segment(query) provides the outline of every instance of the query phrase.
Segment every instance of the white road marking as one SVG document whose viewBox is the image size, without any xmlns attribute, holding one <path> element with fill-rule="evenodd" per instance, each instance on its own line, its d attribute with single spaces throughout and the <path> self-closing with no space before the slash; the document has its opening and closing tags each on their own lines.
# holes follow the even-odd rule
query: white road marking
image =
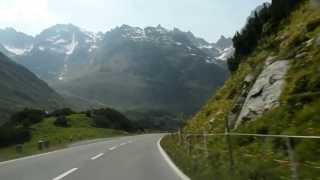
<svg viewBox="0 0 320 180">
<path fill-rule="evenodd" d="M 162 149 L 164 148 L 162 148 L 160 143 L 163 137 L 162 137 L 158 140 L 157 145 L 159 150 L 162 155 L 163 156 L 165 160 L 169 165 L 175 172 L 180 178 L 182 180 L 190 180 L 190 178 L 183 173 L 172 161 L 165 151 Z"/>
<path fill-rule="evenodd" d="M 101 153 L 91 158 L 91 160 L 95 160 L 104 155 L 104 153 Z"/>
<path fill-rule="evenodd" d="M 112 146 L 114 147 L 109 148 L 109 150 L 113 151 L 114 150 L 118 147 L 116 146 Z"/>
<path fill-rule="evenodd" d="M 121 143 L 120 146 L 123 146 L 127 144 L 128 143 Z"/>
<path fill-rule="evenodd" d="M 16 159 L 0 162 L 0 166 L 5 165 L 10 163 L 14 163 L 20 161 L 27 160 L 31 159 L 44 157 L 50 155 L 60 153 L 62 152 L 69 151 L 76 148 L 82 148 L 93 145 L 103 143 L 109 143 L 114 141 L 100 141 L 102 142 L 93 143 L 82 145 L 77 146 L 73 147 L 69 147 L 64 149 L 57 150 L 45 153 L 33 155 L 29 156 Z"/>
<path fill-rule="evenodd" d="M 128 142 L 129 144 L 133 142 L 134 141 L 129 140 Z"/>
<path fill-rule="evenodd" d="M 60 180 L 70 174 L 77 170 L 78 170 L 78 168 L 74 168 L 60 175 L 55 178 L 52 179 L 54 180 Z"/>
</svg>

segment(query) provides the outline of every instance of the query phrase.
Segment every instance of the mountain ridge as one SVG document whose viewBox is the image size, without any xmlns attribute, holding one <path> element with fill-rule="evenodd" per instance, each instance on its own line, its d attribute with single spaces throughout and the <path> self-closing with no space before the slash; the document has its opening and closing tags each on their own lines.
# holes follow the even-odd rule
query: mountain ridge
<svg viewBox="0 0 320 180">
<path fill-rule="evenodd" d="M 0 87 L 0 99 L 1 103 L 0 108 L 0 116 L 1 114 L 0 124 L 6 122 L 11 114 L 24 108 L 31 107 L 35 108 L 39 108 L 47 110 L 52 110 L 66 105 L 62 97 L 59 95 L 52 89 L 43 81 L 38 78 L 32 73 L 23 66 L 16 63 L 11 60 L 6 56 L 0 53 L 0 78 L 1 82 Z"/>
<path fill-rule="evenodd" d="M 22 55 L 17 55 L 13 57 L 17 62 L 25 66 L 47 82 L 59 92 L 71 98 L 78 97 L 82 99 L 90 99 L 101 104 L 107 104 L 121 109 L 125 108 L 132 109 L 139 101 L 141 106 L 137 109 L 153 106 L 158 109 L 162 108 L 191 113 L 201 106 L 205 99 L 219 87 L 228 76 L 228 71 L 226 67 L 226 58 L 233 55 L 232 39 L 223 37 L 216 43 L 210 43 L 193 35 L 190 31 L 185 32 L 176 28 L 169 30 L 161 26 L 140 28 L 124 25 L 112 29 L 105 33 L 91 33 L 71 24 L 59 24 L 46 29 L 34 38 L 33 48 Z M 200 95 L 190 95 L 195 90 Z M 177 108 L 180 104 L 184 108 Z M 173 89 L 168 90 L 171 85 Z M 171 98 L 170 93 L 174 95 Z"/>
</svg>

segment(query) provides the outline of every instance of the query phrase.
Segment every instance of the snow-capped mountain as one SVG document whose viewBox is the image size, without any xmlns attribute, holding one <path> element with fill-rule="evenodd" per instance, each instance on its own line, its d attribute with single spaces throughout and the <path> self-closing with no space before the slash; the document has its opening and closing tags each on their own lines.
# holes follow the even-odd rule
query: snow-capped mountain
<svg viewBox="0 0 320 180">
<path fill-rule="evenodd" d="M 165 46 L 170 46 L 181 49 L 190 56 L 201 56 L 202 60 L 210 64 L 212 63 L 225 66 L 225 60 L 233 55 L 232 40 L 229 38 L 221 37 L 217 43 L 210 43 L 200 38 L 196 37 L 190 32 L 184 32 L 176 28 L 172 30 L 165 29 L 160 25 L 156 27 L 150 27 L 142 28 L 125 25 L 113 29 L 105 33 L 95 33 L 83 30 L 80 28 L 71 24 L 58 24 L 42 31 L 39 35 L 33 37 L 17 31 L 12 28 L 7 28 L 0 31 L 0 44 L 2 44 L 2 52 L 16 60 L 20 63 L 26 66 L 42 78 L 49 81 L 65 80 L 67 75 L 70 78 L 78 77 L 76 70 L 82 69 L 94 62 L 97 50 L 101 47 L 101 41 L 105 38 L 114 43 L 126 40 L 134 42 L 151 42 L 155 44 L 161 44 Z"/>
<path fill-rule="evenodd" d="M 6 48 L 9 44 L 0 38 L 0 44 L 4 45 L 1 51 L 6 51 L 12 55 L 15 60 L 28 68 L 40 77 L 50 83 L 57 91 L 68 96 L 79 97 L 99 102 L 119 109 L 146 108 L 171 110 L 169 111 L 191 113 L 195 112 L 214 91 L 221 85 L 228 76 L 228 71 L 226 67 L 226 59 L 233 54 L 232 40 L 222 36 L 217 43 L 210 43 L 203 39 L 197 37 L 190 32 L 185 32 L 176 28 L 171 30 L 165 28 L 161 26 L 141 28 L 124 25 L 115 28 L 105 33 L 92 33 L 70 24 L 65 25 L 61 24 L 49 27 L 23 46 L 10 44 L 11 49 Z M 28 49 L 22 53 L 17 53 L 12 48 L 22 48 Z"/>
<path fill-rule="evenodd" d="M 34 38 L 33 37 L 28 35 L 21 32 L 17 32 L 15 29 L 11 28 L 7 28 L 5 29 L 0 29 L 0 44 L 5 48 L 7 52 L 3 52 L 6 53 L 6 54 L 11 56 L 18 55 L 22 55 L 30 51 L 33 47 L 33 42 Z"/>
<path fill-rule="evenodd" d="M 8 28 L 0 31 L 0 44 L 2 44 L 2 52 L 29 68 L 32 71 L 42 78 L 48 81 L 63 80 L 66 73 L 75 66 L 89 64 L 92 56 L 99 45 L 104 33 L 94 33 L 83 30 L 71 24 L 63 25 L 65 24 L 58 24 L 42 31 L 39 35 L 32 37 L 16 31 L 12 28 Z"/>
<path fill-rule="evenodd" d="M 69 79 L 67 75 L 67 80 L 54 85 L 59 92 L 63 92 L 67 94 L 71 94 L 88 99 L 93 99 L 112 106 L 119 109 L 145 108 L 152 109 L 162 109 L 177 112 L 194 113 L 204 102 L 224 81 L 228 76 L 228 72 L 221 60 L 215 59 L 224 53 L 224 47 L 219 47 L 219 44 L 209 43 L 202 39 L 196 37 L 190 32 L 184 32 L 178 29 L 169 30 L 160 26 L 141 28 L 124 25 L 106 32 L 104 36 L 92 58 L 92 62 L 86 72 L 82 69 L 83 74 L 73 79 Z"/>
</svg>

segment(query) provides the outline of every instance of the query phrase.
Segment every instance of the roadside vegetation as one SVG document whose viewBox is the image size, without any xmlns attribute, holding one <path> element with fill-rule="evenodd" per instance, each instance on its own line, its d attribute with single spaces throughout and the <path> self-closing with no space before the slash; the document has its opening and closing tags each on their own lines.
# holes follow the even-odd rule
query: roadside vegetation
<svg viewBox="0 0 320 180">
<path fill-rule="evenodd" d="M 175 129 L 178 127 L 178 123 L 164 126 L 163 121 L 171 120 L 175 120 L 176 116 L 162 112 L 143 112 L 131 111 L 129 118 L 120 112 L 110 108 L 95 109 L 82 112 L 76 112 L 69 108 L 59 109 L 49 113 L 43 110 L 27 108 L 12 115 L 10 119 L 7 123 L 0 127 L 0 161 L 34 154 L 41 153 L 67 147 L 68 145 L 78 141 L 119 136 L 149 132 L 157 132 Z M 156 114 L 158 118 L 153 118 L 147 119 L 151 114 Z M 39 149 L 39 142 L 44 143 L 45 148 L 41 146 Z"/>
<path fill-rule="evenodd" d="M 250 49 L 244 53 L 236 46 L 236 56 L 228 62 L 233 75 L 218 92 L 202 109 L 199 113 L 189 121 L 183 130 L 184 133 L 224 133 L 226 128 L 226 121 L 236 102 L 242 90 L 245 77 L 249 74 L 256 76 L 260 73 L 267 57 L 276 57 L 280 60 L 285 59 L 290 61 L 290 68 L 286 76 L 286 84 L 280 99 L 280 106 L 268 112 L 253 122 L 248 122 L 231 132 L 266 134 L 278 134 L 316 136 L 320 134 L 320 78 L 319 74 L 320 60 L 320 11 L 311 6 L 309 1 L 298 1 L 296 5 L 291 7 L 286 11 L 287 16 L 283 16 L 279 19 L 270 18 L 262 24 L 262 35 L 250 42 L 254 42 Z M 240 137 L 230 137 L 230 142 L 232 146 L 234 165 L 230 167 L 230 153 L 228 149 L 228 139 L 223 136 L 219 137 L 208 137 L 207 141 L 208 155 L 203 149 L 203 140 L 195 138 L 189 140 L 191 147 L 185 144 L 180 146 L 177 135 L 165 137 L 162 144 L 170 156 L 185 173 L 195 180 L 218 179 L 251 179 L 255 180 L 266 179 L 292 179 L 292 172 L 286 139 L 272 138 Z M 315 139 L 309 140 L 293 139 L 292 146 L 294 150 L 298 173 L 300 179 L 320 179 L 320 160 L 319 156 L 320 140 Z M 250 25 L 250 19 L 242 34 L 238 32 L 234 39 L 235 43 L 244 44 L 248 40 L 243 36 Z M 270 11 L 270 17 L 277 16 L 274 11 Z M 282 4 L 274 4 L 271 8 L 280 8 L 275 6 Z M 256 13 L 255 19 L 260 15 Z M 283 2 L 293 2 L 289 0 Z"/>
</svg>

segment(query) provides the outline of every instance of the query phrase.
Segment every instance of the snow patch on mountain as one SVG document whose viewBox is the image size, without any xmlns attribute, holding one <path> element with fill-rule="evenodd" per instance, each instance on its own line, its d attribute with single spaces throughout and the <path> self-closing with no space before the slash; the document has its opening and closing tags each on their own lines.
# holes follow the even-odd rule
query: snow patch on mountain
<svg viewBox="0 0 320 180">
<path fill-rule="evenodd" d="M 74 51 L 78 45 L 79 44 L 78 41 L 75 40 L 75 33 L 73 33 L 72 38 L 72 39 L 71 43 L 66 46 L 66 50 L 65 54 L 69 55 L 73 54 Z"/>
<path fill-rule="evenodd" d="M 33 45 L 29 47 L 25 48 L 18 48 L 4 45 L 5 48 L 10 52 L 16 55 L 23 55 L 28 52 L 29 52 L 33 49 Z"/>
<path fill-rule="evenodd" d="M 216 59 L 224 61 L 226 61 L 234 55 L 235 49 L 234 47 L 228 47 L 230 48 L 226 48 L 223 50 L 222 51 L 220 56 L 216 57 Z"/>
</svg>

